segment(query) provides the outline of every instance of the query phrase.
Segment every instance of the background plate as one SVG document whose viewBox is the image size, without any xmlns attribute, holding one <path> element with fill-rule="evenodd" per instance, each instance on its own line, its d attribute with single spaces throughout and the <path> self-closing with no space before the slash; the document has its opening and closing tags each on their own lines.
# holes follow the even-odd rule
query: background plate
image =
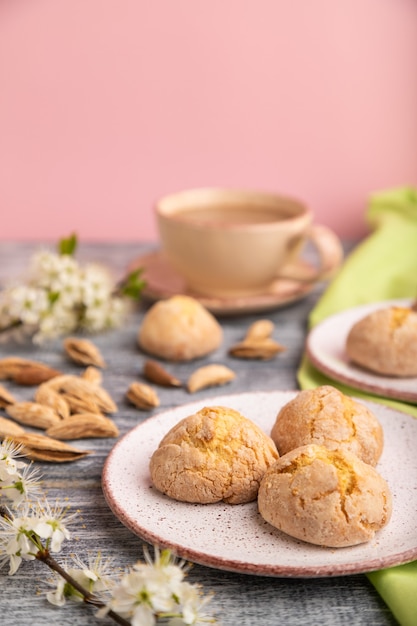
<svg viewBox="0 0 417 626">
<path fill-rule="evenodd" d="M 417 378 L 401 378 L 389 377 L 372 373 L 350 362 L 345 350 L 347 336 L 353 324 L 371 312 L 394 305 L 410 306 L 411 300 L 400 299 L 368 304 L 349 309 L 329 317 L 311 330 L 306 341 L 306 352 L 313 365 L 319 370 L 333 379 L 349 385 L 354 388 L 367 391 L 380 396 L 413 402 L 417 402 Z"/>
<path fill-rule="evenodd" d="M 171 548 L 178 556 L 208 566 L 243 573 L 288 577 L 310 577 L 331 576 L 370 571 L 411 561 L 417 558 L 417 527 L 414 520 L 417 507 L 417 456 L 415 452 L 417 437 L 417 420 L 408 415 L 375 403 L 360 401 L 373 411 L 383 426 L 385 437 L 385 447 L 377 469 L 387 481 L 393 494 L 393 515 L 388 525 L 370 542 L 349 548 L 322 548 L 293 539 L 269 525 L 259 515 L 256 502 L 240 505 L 217 504 L 203 505 L 177 502 L 163 495 L 152 487 L 148 467 L 150 457 L 167 431 L 181 419 L 206 406 L 222 405 L 234 408 L 255 422 L 269 435 L 279 409 L 299 392 L 294 391 L 238 394 L 213 398 L 184 405 L 151 417 L 128 433 L 117 443 L 109 455 L 104 466 L 102 482 L 105 498 L 116 517 L 133 532 L 151 544 Z"/>
</svg>

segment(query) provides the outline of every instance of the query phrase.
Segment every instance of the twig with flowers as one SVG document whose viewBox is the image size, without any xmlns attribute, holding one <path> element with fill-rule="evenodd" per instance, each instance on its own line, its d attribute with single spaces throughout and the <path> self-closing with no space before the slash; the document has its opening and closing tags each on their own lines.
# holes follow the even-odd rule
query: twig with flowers
<svg viewBox="0 0 417 626">
<path fill-rule="evenodd" d="M 59 241 L 57 253 L 42 249 L 35 253 L 31 259 L 24 283 L 9 286 L 0 293 L 0 335 L 9 335 L 31 334 L 35 343 L 39 343 L 79 329 L 94 333 L 120 326 L 129 309 L 128 304 L 132 299 L 138 299 L 145 285 L 140 269 L 133 271 L 116 285 L 106 268 L 93 263 L 80 265 L 74 257 L 78 244 L 76 234 Z"/>
<path fill-rule="evenodd" d="M 0 568 L 9 562 L 9 575 L 15 574 L 23 561 L 39 559 L 55 573 L 57 585 L 55 590 L 46 594 L 48 601 L 62 607 L 69 598 L 98 608 L 97 617 L 109 617 L 122 626 L 152 626 L 162 620 L 166 623 L 192 625 L 207 623 L 217 623 L 215 619 L 202 612 L 211 596 L 204 597 L 199 586 L 188 583 L 184 580 L 190 565 L 175 558 L 169 550 L 156 549 L 153 561 L 148 551 L 144 549 L 145 561 L 136 563 L 116 579 L 114 573 L 108 574 L 112 561 L 103 559 L 100 555 L 86 564 L 74 557 L 72 567 L 64 567 L 57 562 L 53 554 L 60 552 L 64 541 L 71 538 L 67 525 L 76 516 L 58 505 L 51 507 L 42 492 L 38 471 L 21 459 L 21 448 L 7 440 L 0 443 L 0 497 L 9 499 L 9 507 L 0 506 Z"/>
</svg>

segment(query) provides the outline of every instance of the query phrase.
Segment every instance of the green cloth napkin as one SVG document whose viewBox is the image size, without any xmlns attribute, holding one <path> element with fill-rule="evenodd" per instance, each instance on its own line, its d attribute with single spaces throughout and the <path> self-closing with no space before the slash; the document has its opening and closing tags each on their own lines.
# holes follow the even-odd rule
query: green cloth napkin
<svg viewBox="0 0 417 626">
<path fill-rule="evenodd" d="M 328 287 L 310 315 L 309 322 L 310 328 L 330 315 L 361 304 L 399 298 L 417 298 L 417 189 L 406 187 L 381 192 L 371 197 L 366 215 L 372 233 L 359 244 L 347 258 L 336 276 Z M 371 573 L 367 576 L 386 603 L 401 626 L 417 626 L 417 561 Z M 411 414 L 417 417 L 417 406 L 404 402 L 383 398 L 354 389 L 329 378 L 315 369 L 304 355 L 298 371 L 298 382 L 302 390 L 329 383 L 349 395 L 380 402 Z"/>
</svg>

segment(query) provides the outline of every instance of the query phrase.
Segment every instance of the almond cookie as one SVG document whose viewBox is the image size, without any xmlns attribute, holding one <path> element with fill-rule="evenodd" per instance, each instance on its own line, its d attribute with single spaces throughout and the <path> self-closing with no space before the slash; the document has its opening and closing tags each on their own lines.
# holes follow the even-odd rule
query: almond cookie
<svg viewBox="0 0 417 626">
<path fill-rule="evenodd" d="M 371 540 L 377 532 L 389 522 L 392 510 L 392 497 L 387 483 L 373 467 L 363 462 L 353 454 L 340 450 L 330 450 L 322 446 L 311 444 L 296 449 L 281 457 L 265 474 L 262 480 L 258 495 L 258 505 L 260 514 L 267 522 L 292 537 L 317 545 L 331 547 L 344 547 L 356 545 Z"/>
<path fill-rule="evenodd" d="M 353 325 L 348 334 L 346 341 L 346 352 L 351 361 L 364 368 L 381 375 L 397 377 L 412 377 L 417 376 L 417 312 L 411 308 L 394 306 L 375 311 L 367 315 Z"/>
<path fill-rule="evenodd" d="M 211 313 L 196 300 L 190 296 L 177 295 L 165 300 L 160 300 L 153 305 L 145 315 L 138 333 L 138 344 L 144 351 L 169 361 L 187 361 L 202 357 L 212 352 L 220 346 L 223 338 L 222 330 L 220 325 Z"/>
<path fill-rule="evenodd" d="M 374 466 L 378 463 L 383 447 L 383 429 L 376 417 L 368 408 L 328 384 L 317 388 L 302 391 L 280 409 L 271 432 L 271 436 L 281 456 L 300 446 L 311 444 L 323 445 L 330 449 L 339 449 L 348 451 L 357 455 L 361 460 Z"/>
<path fill-rule="evenodd" d="M 256 499 L 260 482 L 267 468 L 279 458 L 273 441 L 254 423 L 233 409 L 220 406 L 206 407 L 182 420 L 167 433 L 151 457 L 150 466 L 151 479 L 157 489 L 172 498 L 181 501 L 206 504 L 222 501 L 232 504 L 248 502 Z"/>
</svg>

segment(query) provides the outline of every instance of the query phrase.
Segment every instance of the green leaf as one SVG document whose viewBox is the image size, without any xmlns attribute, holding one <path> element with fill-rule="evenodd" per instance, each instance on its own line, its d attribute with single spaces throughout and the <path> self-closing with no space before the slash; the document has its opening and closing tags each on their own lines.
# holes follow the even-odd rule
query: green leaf
<svg viewBox="0 0 417 626">
<path fill-rule="evenodd" d="M 141 273 L 142 275 L 144 269 L 140 268 L 130 273 L 119 283 L 117 292 L 121 295 L 129 297 L 133 299 L 138 300 L 144 287 L 146 286 L 146 282 L 141 277 Z"/>
<path fill-rule="evenodd" d="M 64 238 L 59 241 L 58 248 L 59 254 L 64 255 L 72 255 L 75 253 L 78 243 L 76 233 L 72 233 L 68 238 Z"/>
</svg>

